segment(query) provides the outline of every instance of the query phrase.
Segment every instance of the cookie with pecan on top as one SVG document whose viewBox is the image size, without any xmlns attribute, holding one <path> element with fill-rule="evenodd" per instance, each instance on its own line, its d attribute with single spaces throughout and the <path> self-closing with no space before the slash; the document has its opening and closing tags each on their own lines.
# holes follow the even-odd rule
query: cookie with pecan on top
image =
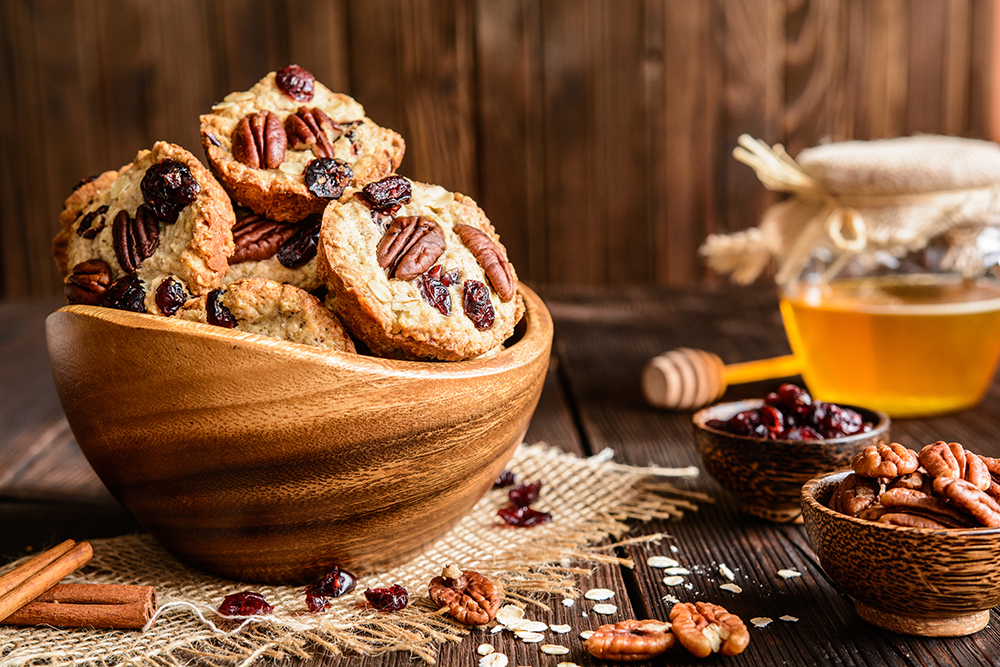
<svg viewBox="0 0 1000 667">
<path fill-rule="evenodd" d="M 352 189 L 325 209 L 318 251 L 318 272 L 335 298 L 336 311 L 345 325 L 377 355 L 418 360 L 460 360 L 475 357 L 500 346 L 512 333 L 525 308 L 517 289 L 517 276 L 498 237 L 485 214 L 471 198 L 394 174 L 360 189 Z"/>
<path fill-rule="evenodd" d="M 359 187 L 390 174 L 400 165 L 406 145 L 399 134 L 379 126 L 366 116 L 363 107 L 349 96 L 332 92 L 314 79 L 313 75 L 297 65 L 291 65 L 276 72 L 269 73 L 248 91 L 231 93 L 208 114 L 201 116 L 201 140 L 212 169 L 235 199 L 258 214 L 277 221 L 295 222 L 322 211 L 328 202 L 339 197 L 348 186 Z"/>
<path fill-rule="evenodd" d="M 337 318 L 316 297 L 296 287 L 261 278 L 248 278 L 211 291 L 206 295 L 190 301 L 176 313 L 178 318 L 228 328 L 307 345 L 348 352 L 355 352 L 354 344 Z"/>
<path fill-rule="evenodd" d="M 220 285 L 228 270 L 227 258 L 233 252 L 232 231 L 235 216 L 228 195 L 201 162 L 183 147 L 158 141 L 151 150 L 140 151 L 133 163 L 116 172 L 107 172 L 71 194 L 60 217 L 62 227 L 52 247 L 56 260 L 66 278 L 66 294 L 70 302 L 103 305 L 152 314 L 172 315 L 190 296 L 205 294 Z"/>
</svg>

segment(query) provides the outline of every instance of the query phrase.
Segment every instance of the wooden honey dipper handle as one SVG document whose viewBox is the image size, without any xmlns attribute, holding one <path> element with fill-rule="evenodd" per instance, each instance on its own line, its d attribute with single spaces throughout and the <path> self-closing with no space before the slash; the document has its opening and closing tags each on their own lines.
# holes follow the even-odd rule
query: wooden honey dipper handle
<svg viewBox="0 0 1000 667">
<path fill-rule="evenodd" d="M 716 354 L 691 348 L 678 348 L 657 356 L 650 360 L 643 371 L 642 380 L 643 393 L 650 404 L 657 407 L 682 410 L 696 409 L 709 404 L 721 397 L 729 385 L 785 377 L 798 374 L 801 367 L 795 356 L 791 355 L 727 365 Z"/>
</svg>

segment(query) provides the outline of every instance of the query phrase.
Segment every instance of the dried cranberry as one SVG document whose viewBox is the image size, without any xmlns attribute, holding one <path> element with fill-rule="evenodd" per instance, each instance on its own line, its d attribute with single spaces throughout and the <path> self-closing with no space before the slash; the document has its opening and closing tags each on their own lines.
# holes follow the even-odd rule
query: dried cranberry
<svg viewBox="0 0 1000 667">
<path fill-rule="evenodd" d="M 120 278 L 109 286 L 101 303 L 101 306 L 140 313 L 145 312 L 145 293 L 142 285 L 137 276 L 130 274 Z"/>
<path fill-rule="evenodd" d="M 307 606 L 311 612 L 319 612 L 327 609 L 330 605 L 328 598 L 335 598 L 354 590 L 356 583 L 355 575 L 341 569 L 335 565 L 324 577 L 309 585 L 305 590 Z"/>
<path fill-rule="evenodd" d="M 755 410 L 751 410 L 738 413 L 729 419 L 728 424 L 730 432 L 741 435 L 749 435 L 753 434 L 756 427 L 761 425 L 761 421 L 759 413 Z"/>
<path fill-rule="evenodd" d="M 267 603 L 266 599 L 261 594 L 251 591 L 245 591 L 227 596 L 226 596 L 218 609 L 219 614 L 225 616 L 244 616 L 263 615 L 270 614 L 273 610 L 273 606 Z"/>
<path fill-rule="evenodd" d="M 463 308 L 466 315 L 478 330 L 488 330 L 493 326 L 495 319 L 495 312 L 489 294 L 489 290 L 484 283 L 474 280 L 469 280 L 464 283 L 463 296 Z"/>
<path fill-rule="evenodd" d="M 322 221 L 322 214 L 314 214 L 302 222 L 298 231 L 283 244 L 276 253 L 277 261 L 287 268 L 294 268 L 304 265 L 316 256 Z"/>
<path fill-rule="evenodd" d="M 836 438 L 857 433 L 862 430 L 863 420 L 860 414 L 847 408 L 832 404 L 828 404 L 827 413 L 820 425 L 824 438 Z"/>
<path fill-rule="evenodd" d="M 360 198 L 371 208 L 377 211 L 384 212 L 390 208 L 404 204 L 410 201 L 412 192 L 411 184 L 406 178 L 396 175 L 391 175 L 381 180 L 367 184 L 359 194 Z"/>
<path fill-rule="evenodd" d="M 234 328 L 236 325 L 236 321 L 230 310 L 220 301 L 220 297 L 225 292 L 221 289 L 214 289 L 208 295 L 206 301 L 206 318 L 208 323 L 217 326 L 228 328 Z"/>
<path fill-rule="evenodd" d="M 526 507 L 536 500 L 540 492 L 540 490 L 543 482 L 539 481 L 531 484 L 522 484 L 509 491 L 508 495 L 510 502 L 519 507 Z"/>
<path fill-rule="evenodd" d="M 389 588 L 365 589 L 364 595 L 372 607 L 382 612 L 389 612 L 401 610 L 408 605 L 408 593 L 402 586 L 396 584 Z"/>
<path fill-rule="evenodd" d="M 311 73 L 298 65 L 292 64 L 277 71 L 275 80 L 278 88 L 294 99 L 301 102 L 307 102 L 313 100 L 315 78 Z"/>
<path fill-rule="evenodd" d="M 797 440 L 801 441 L 812 440 L 823 440 L 822 436 L 812 428 L 808 426 L 799 426 L 785 432 L 780 439 L 787 440 Z"/>
<path fill-rule="evenodd" d="M 171 276 L 160 283 L 155 292 L 155 302 L 160 312 L 167 316 L 172 316 L 190 297 L 183 284 Z"/>
<path fill-rule="evenodd" d="M 309 162 L 305 169 L 304 176 L 304 181 L 309 191 L 317 197 L 328 199 L 335 199 L 341 196 L 354 177 L 353 171 L 349 164 L 340 159 L 320 157 Z"/>
<path fill-rule="evenodd" d="M 88 213 L 84 216 L 77 228 L 77 234 L 85 239 L 92 240 L 105 226 L 105 216 L 109 207 L 104 205 Z M 98 216 L 102 216 L 99 224 L 93 225 L 94 221 Z"/>
<path fill-rule="evenodd" d="M 528 507 L 505 507 L 498 510 L 497 514 L 509 525 L 517 527 L 530 527 L 542 524 L 551 520 L 551 514 L 546 512 L 540 512 Z"/>
<path fill-rule="evenodd" d="M 175 223 L 181 210 L 195 200 L 201 188 L 186 165 L 171 159 L 164 159 L 148 168 L 140 184 L 144 201 L 158 219 L 170 224 Z"/>
<path fill-rule="evenodd" d="M 760 408 L 760 416 L 762 422 L 769 432 L 780 434 L 785 430 L 784 425 L 784 418 L 782 413 L 776 407 L 769 405 L 765 405 Z"/>
<path fill-rule="evenodd" d="M 418 277 L 416 281 L 418 289 L 423 300 L 436 309 L 444 316 L 449 316 L 451 312 L 451 296 L 446 284 L 441 278 L 441 265 L 437 265 Z"/>
<path fill-rule="evenodd" d="M 509 470 L 504 469 L 494 483 L 494 488 L 505 488 L 512 485 L 516 482 L 516 477 L 514 473 Z"/>
<path fill-rule="evenodd" d="M 709 428 L 719 430 L 724 432 L 729 431 L 728 424 L 726 421 L 717 419 L 706 420 L 705 425 Z"/>
</svg>

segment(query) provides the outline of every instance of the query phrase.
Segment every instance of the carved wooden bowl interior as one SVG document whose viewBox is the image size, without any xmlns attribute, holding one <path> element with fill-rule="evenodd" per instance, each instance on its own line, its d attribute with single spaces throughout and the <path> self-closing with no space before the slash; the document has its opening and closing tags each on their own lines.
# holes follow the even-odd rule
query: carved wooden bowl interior
<svg viewBox="0 0 1000 667">
<path fill-rule="evenodd" d="M 801 522 L 800 492 L 802 485 L 817 475 L 850 466 L 854 455 L 870 444 L 889 443 L 890 419 L 885 413 L 847 405 L 862 415 L 864 420 L 875 424 L 871 432 L 817 441 L 768 440 L 732 434 L 706 426 L 707 422 L 716 419 L 725 421 L 740 412 L 757 408 L 763 404 L 761 398 L 717 404 L 697 412 L 692 419 L 699 453 L 707 471 L 722 486 L 739 499 L 741 511 L 776 522 Z"/>
<path fill-rule="evenodd" d="M 923 529 L 888 525 L 864 520 L 833 511 L 825 505 L 848 470 L 811 479 L 802 489 L 801 500 L 805 525 L 810 543 L 824 571 L 842 591 L 855 598 L 855 609 L 863 619 L 877 626 L 900 633 L 930 636 L 959 636 L 973 633 L 988 625 L 991 608 L 1000 603 L 1000 528 L 943 530 Z"/>
<path fill-rule="evenodd" d="M 361 572 L 401 563 L 430 544 L 458 521 L 488 490 L 521 441 L 539 397 L 547 371 L 553 321 L 536 293 L 520 286 L 527 313 L 507 348 L 491 357 L 461 362 L 409 362 L 329 351 L 203 324 L 89 306 L 67 306 L 47 318 L 48 347 L 58 392 L 74 435 L 95 471 L 119 501 L 169 550 L 193 566 L 234 579 L 275 583 L 304 581 L 336 564 Z"/>
</svg>

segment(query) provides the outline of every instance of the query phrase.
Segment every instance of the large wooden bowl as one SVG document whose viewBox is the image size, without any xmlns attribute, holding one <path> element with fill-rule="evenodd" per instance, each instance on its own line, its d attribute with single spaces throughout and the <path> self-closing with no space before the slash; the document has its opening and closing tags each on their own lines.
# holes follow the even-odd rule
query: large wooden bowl
<svg viewBox="0 0 1000 667">
<path fill-rule="evenodd" d="M 868 623 L 900 633 L 929 636 L 959 636 L 974 633 L 987 625 L 990 619 L 990 609 L 1000 603 L 1000 528 L 943 530 L 910 528 L 867 521 L 829 509 L 827 504 L 836 487 L 851 471 L 844 471 L 819 477 L 804 484 L 801 494 L 802 511 L 809 541 L 824 571 L 841 590 L 854 598 L 856 611 Z"/>
<path fill-rule="evenodd" d="M 112 493 L 165 547 L 193 566 L 231 578 L 275 583 L 305 581 L 335 564 L 361 572 L 402 562 L 441 536 L 485 494 L 519 445 L 541 392 L 547 370 L 553 328 L 549 313 L 536 293 L 521 286 L 527 314 L 508 348 L 489 358 L 460 362 L 406 362 L 324 350 L 203 324 L 89 306 L 68 306 L 50 315 L 46 321 L 49 352 L 58 392 L 72 430 L 89 462 Z"/>
<path fill-rule="evenodd" d="M 816 441 L 772 440 L 733 434 L 706 426 L 713 419 L 725 421 L 740 412 L 758 408 L 764 403 L 760 398 L 716 404 L 697 412 L 692 419 L 699 454 L 709 474 L 740 501 L 741 511 L 779 523 L 801 523 L 800 493 L 802 485 L 817 475 L 850 466 L 855 455 L 870 444 L 888 443 L 891 420 L 885 413 L 848 405 L 867 421 L 875 424 L 870 432 Z"/>
</svg>

